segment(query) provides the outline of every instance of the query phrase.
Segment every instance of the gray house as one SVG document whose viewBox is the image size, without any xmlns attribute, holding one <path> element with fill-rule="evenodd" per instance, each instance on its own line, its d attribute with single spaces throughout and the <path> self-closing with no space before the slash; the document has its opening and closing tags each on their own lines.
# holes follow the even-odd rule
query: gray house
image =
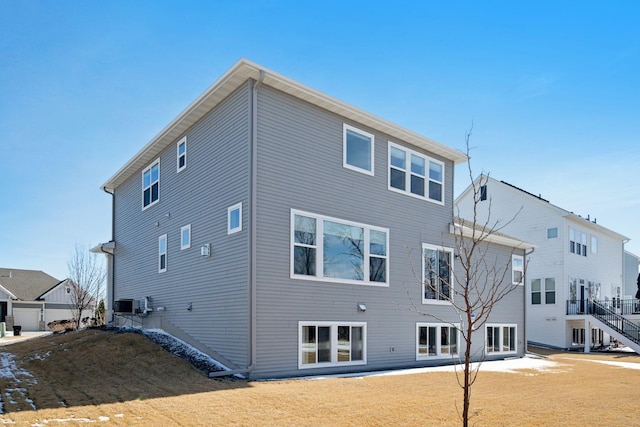
<svg viewBox="0 0 640 427">
<path fill-rule="evenodd" d="M 252 378 L 297 376 L 451 363 L 462 348 L 459 318 L 447 300 L 458 260 L 453 237 L 453 191 L 454 165 L 466 161 L 465 154 L 417 134 L 248 61 L 240 60 L 143 148 L 102 186 L 113 199 L 113 233 L 111 241 L 93 249 L 108 254 L 108 308 L 113 324 L 162 329 L 194 345 L 235 371 Z M 476 353 L 491 357 L 520 356 L 524 354 L 524 290 L 517 289 L 496 308 L 483 333 L 488 341 L 474 341 Z M 499 261 L 511 266 L 512 255 L 522 261 L 525 245 L 505 236 L 489 245 Z M 413 304 L 436 320 L 405 308 Z M 504 285 L 511 285 L 511 274 Z"/>
</svg>

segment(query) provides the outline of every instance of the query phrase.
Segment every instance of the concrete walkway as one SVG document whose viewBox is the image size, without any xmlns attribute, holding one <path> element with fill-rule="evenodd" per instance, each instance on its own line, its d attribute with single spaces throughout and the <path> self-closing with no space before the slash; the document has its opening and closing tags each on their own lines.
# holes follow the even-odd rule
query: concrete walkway
<svg viewBox="0 0 640 427">
<path fill-rule="evenodd" d="M 19 336 L 14 336 L 13 332 L 7 331 L 5 336 L 0 338 L 0 346 L 10 345 L 14 343 L 52 334 L 52 332 L 48 331 L 22 331 Z"/>
</svg>

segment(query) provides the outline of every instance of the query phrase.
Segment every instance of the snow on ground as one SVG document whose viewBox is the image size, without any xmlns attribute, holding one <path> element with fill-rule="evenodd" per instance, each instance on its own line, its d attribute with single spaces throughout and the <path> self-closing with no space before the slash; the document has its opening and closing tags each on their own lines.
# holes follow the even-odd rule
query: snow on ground
<svg viewBox="0 0 640 427">
<path fill-rule="evenodd" d="M 589 359 L 574 359 L 576 358 L 570 360 L 574 360 L 585 361 L 598 363 L 625 368 L 630 369 L 640 370 L 640 363 L 624 362 L 608 361 Z"/>
<path fill-rule="evenodd" d="M 3 391 L 0 403 L 0 414 L 4 414 L 4 410 L 7 405 L 15 404 L 19 401 L 26 401 L 35 410 L 36 408 L 32 400 L 28 398 L 28 391 L 29 387 L 38 383 L 37 379 L 29 372 L 17 366 L 14 354 L 1 352 L 0 355 L 0 377 L 9 379 L 14 387 L 8 387 Z"/>
</svg>

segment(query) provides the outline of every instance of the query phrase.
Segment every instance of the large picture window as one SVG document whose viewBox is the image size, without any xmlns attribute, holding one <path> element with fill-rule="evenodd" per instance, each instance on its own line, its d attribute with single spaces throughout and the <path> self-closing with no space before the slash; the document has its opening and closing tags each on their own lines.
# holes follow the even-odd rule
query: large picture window
<svg viewBox="0 0 640 427">
<path fill-rule="evenodd" d="M 573 253 L 578 255 L 587 256 L 587 234 L 570 227 L 569 228 L 569 249 L 570 253 Z"/>
<path fill-rule="evenodd" d="M 159 159 L 143 170 L 142 175 L 143 208 L 144 209 L 156 203 L 159 199 L 159 165 L 160 161 Z"/>
<path fill-rule="evenodd" d="M 377 285 L 387 286 L 388 282 L 388 230 L 363 224 L 292 210 L 291 227 L 292 236 L 291 263 L 291 276 L 297 278 L 338 282 Z"/>
<path fill-rule="evenodd" d="M 396 144 L 389 142 L 389 189 L 395 191 L 403 192 L 413 196 L 425 199 L 442 204 L 444 203 L 443 195 L 444 183 L 444 163 L 430 158 L 422 154 Z"/>
<path fill-rule="evenodd" d="M 366 364 L 366 323 L 339 322 L 299 322 L 299 369 L 327 366 L 354 365 Z"/>
<path fill-rule="evenodd" d="M 417 344 L 416 359 L 421 359 L 439 357 L 449 357 L 457 355 L 459 351 L 459 325 L 455 325 L 423 323 L 417 323 Z"/>
<path fill-rule="evenodd" d="M 428 244 L 423 244 L 422 253 L 422 263 L 423 303 L 450 303 L 453 296 L 453 248 L 440 247 Z"/>
<path fill-rule="evenodd" d="M 498 354 L 517 353 L 517 345 L 516 325 L 498 324 L 487 324 L 486 328 L 485 347 L 487 354 Z"/>
<path fill-rule="evenodd" d="M 370 175 L 374 175 L 374 135 L 343 123 L 343 167 Z"/>
</svg>

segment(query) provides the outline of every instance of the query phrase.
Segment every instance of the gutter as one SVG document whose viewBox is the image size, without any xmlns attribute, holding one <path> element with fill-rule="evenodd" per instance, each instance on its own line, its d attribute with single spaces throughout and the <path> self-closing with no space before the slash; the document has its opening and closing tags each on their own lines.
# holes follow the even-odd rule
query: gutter
<svg viewBox="0 0 640 427">
<path fill-rule="evenodd" d="M 107 290 L 106 301 L 107 299 L 106 315 L 109 315 L 113 310 L 115 298 L 114 299 L 115 263 L 115 247 L 113 252 L 104 251 L 104 244 L 100 246 L 100 250 L 107 256 L 111 255 L 110 271 L 107 272 Z M 112 219 L 111 242 L 115 242 L 115 188 L 112 193 L 108 191 L 106 187 L 102 187 L 104 192 L 112 196 Z M 114 320 L 112 313 L 110 322 Z M 104 318 L 105 322 L 108 319 Z"/>
<path fill-rule="evenodd" d="M 256 302 L 257 297 L 256 286 L 257 265 L 256 260 L 257 246 L 256 242 L 257 224 L 257 162 L 257 109 L 258 91 L 263 83 L 265 76 L 265 71 L 260 69 L 259 78 L 253 85 L 251 99 L 251 120 L 250 124 L 251 128 L 250 137 L 251 155 L 250 196 L 250 233 L 249 237 L 250 253 L 250 275 L 249 279 L 250 291 L 250 336 L 249 365 L 245 370 L 227 372 L 223 375 L 228 375 L 238 373 L 248 373 L 253 370 L 256 358 L 257 337 Z"/>
</svg>

